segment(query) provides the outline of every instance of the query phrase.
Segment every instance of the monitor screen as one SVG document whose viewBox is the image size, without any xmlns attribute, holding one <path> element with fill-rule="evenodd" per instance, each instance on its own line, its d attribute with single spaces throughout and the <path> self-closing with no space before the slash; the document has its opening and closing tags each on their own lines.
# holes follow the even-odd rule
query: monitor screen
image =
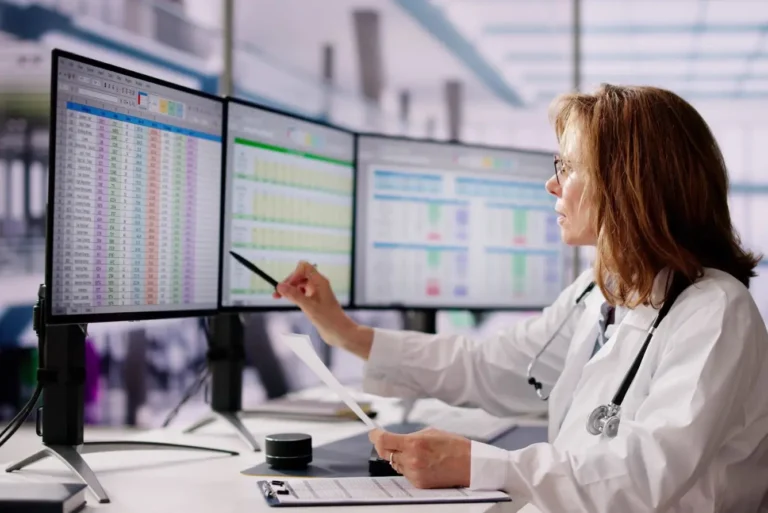
<svg viewBox="0 0 768 513">
<path fill-rule="evenodd" d="M 223 103 L 217 99 L 155 79 L 57 50 L 53 56 L 52 150 L 49 183 L 48 243 L 46 276 L 50 323 L 73 323 L 196 315 L 217 310 L 218 298 Z"/>
<path fill-rule="evenodd" d="M 341 304 L 348 305 L 351 293 L 352 242 L 354 175 L 354 136 L 347 131 L 230 99 L 227 103 L 226 138 L 227 142 L 225 198 L 223 219 L 222 286 L 221 306 L 226 309 L 274 308 L 289 306 L 288 301 L 272 299 L 273 287 L 229 255 L 230 250 L 237 252 L 279 282 L 287 277 L 302 259 L 314 264 L 329 280 Z"/>
<path fill-rule="evenodd" d="M 555 199 L 547 193 L 543 184 L 553 173 L 553 156 L 547 153 L 498 149 L 376 136 L 359 136 L 357 152 L 357 188 L 358 200 L 356 225 L 355 304 L 362 307 L 399 306 L 410 308 L 540 308 L 551 303 L 565 286 L 565 247 L 561 240 L 554 207 Z"/>
</svg>

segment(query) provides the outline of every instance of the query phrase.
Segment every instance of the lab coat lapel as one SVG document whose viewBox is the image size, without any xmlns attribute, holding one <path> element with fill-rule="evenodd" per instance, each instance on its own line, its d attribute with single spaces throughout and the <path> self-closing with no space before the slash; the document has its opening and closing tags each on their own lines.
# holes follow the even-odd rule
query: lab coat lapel
<svg viewBox="0 0 768 513">
<path fill-rule="evenodd" d="M 605 300 L 599 289 L 595 288 L 584 300 L 585 310 L 580 319 L 570 345 L 564 369 L 550 395 L 549 424 L 548 436 L 551 442 L 555 439 L 560 429 L 563 420 L 571 404 L 576 387 L 581 377 L 584 366 L 591 357 L 597 335 L 598 323 L 600 315 L 600 308 Z"/>
<path fill-rule="evenodd" d="M 639 305 L 628 312 L 621 324 L 647 331 L 651 326 L 660 311 L 648 305 Z M 664 269 L 658 273 L 654 280 L 652 294 L 653 302 L 658 303 L 663 296 L 667 288 L 667 283 L 670 277 L 670 270 Z"/>
<path fill-rule="evenodd" d="M 570 393 L 568 399 L 575 404 L 564 412 L 568 416 L 556 427 L 564 429 L 564 436 L 568 436 L 571 444 L 576 436 L 580 443 L 590 443 L 594 440 L 583 427 L 589 415 L 596 406 L 606 404 L 612 399 L 641 348 L 648 330 L 658 312 L 649 306 L 640 306 L 627 312 L 614 333 L 604 346 L 591 359 L 580 353 L 574 360 L 574 364 L 580 365 L 580 371 L 575 380 L 569 384 Z M 632 418 L 636 405 L 634 398 L 642 395 L 646 380 L 636 379 L 622 405 L 622 414 L 628 418 Z M 654 351 L 653 344 L 649 348 L 649 352 L 644 359 L 642 368 L 646 365 Z M 594 344 L 594 337 L 588 343 Z M 643 374 L 642 369 L 638 376 Z"/>
<path fill-rule="evenodd" d="M 627 312 L 626 316 L 621 323 L 623 325 L 630 326 L 645 331 L 649 329 L 658 314 L 659 311 L 650 306 L 645 305 L 641 305 Z"/>
<path fill-rule="evenodd" d="M 564 419 L 583 380 L 585 368 L 589 363 L 590 372 L 606 367 L 611 370 L 599 373 L 600 381 L 593 383 L 585 383 L 588 396 L 580 397 L 580 402 L 589 406 L 590 411 L 581 412 L 586 418 L 594 405 L 601 404 L 601 398 L 617 389 L 625 374 L 625 370 L 617 371 L 621 374 L 615 374 L 612 369 L 624 366 L 628 368 L 641 346 L 644 339 L 643 333 L 648 331 L 659 311 L 647 305 L 641 305 L 627 312 L 616 331 L 606 345 L 591 359 L 596 339 L 601 306 L 606 299 L 597 287 L 584 301 L 586 309 L 580 320 L 567 356 L 565 367 L 550 397 L 550 408 L 549 439 L 552 443 L 560 431 Z M 654 287 L 655 298 L 664 290 L 668 271 L 661 271 L 655 280 Z M 614 347 L 616 343 L 621 344 L 619 348 Z"/>
</svg>

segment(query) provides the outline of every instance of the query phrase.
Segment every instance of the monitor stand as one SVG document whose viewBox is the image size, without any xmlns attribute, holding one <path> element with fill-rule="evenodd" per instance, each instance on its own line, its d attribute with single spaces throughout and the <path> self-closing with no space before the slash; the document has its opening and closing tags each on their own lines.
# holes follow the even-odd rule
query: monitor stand
<svg viewBox="0 0 768 513">
<path fill-rule="evenodd" d="M 417 331 L 429 334 L 437 334 L 437 309 L 421 309 L 419 310 L 405 310 L 404 315 L 404 329 L 410 331 Z"/>
<path fill-rule="evenodd" d="M 180 450 L 203 451 L 236 456 L 237 452 L 198 446 L 155 442 L 131 441 L 114 441 L 84 442 L 84 392 L 85 370 L 85 325 L 47 326 L 45 322 L 45 286 L 41 285 L 33 315 L 33 327 L 38 337 L 40 363 L 37 375 L 38 381 L 42 387 L 43 407 L 38 410 L 36 429 L 38 436 L 42 436 L 43 449 L 6 469 L 7 473 L 17 471 L 48 457 L 56 457 L 82 480 L 101 503 L 109 503 L 110 499 L 95 474 L 81 456 L 85 454 L 108 452 L 142 450 Z"/>
<path fill-rule="evenodd" d="M 471 309 L 468 311 L 472 318 L 473 326 L 476 328 L 483 324 L 487 318 L 489 314 L 489 312 L 485 310 Z"/>
<path fill-rule="evenodd" d="M 184 430 L 184 433 L 192 433 L 218 420 L 222 420 L 231 426 L 251 451 L 260 451 L 259 445 L 252 433 L 247 429 L 238 415 L 242 407 L 242 376 L 245 362 L 244 335 L 244 326 L 239 314 L 219 314 L 212 318 L 212 332 L 209 338 L 208 365 L 211 377 L 211 399 L 210 404 L 212 412 Z"/>
<path fill-rule="evenodd" d="M 423 309 L 421 310 L 404 310 L 404 329 L 408 331 L 417 331 L 429 334 L 437 334 L 437 310 L 433 309 Z M 408 424 L 410 415 L 419 399 L 403 399 L 398 403 L 403 409 L 401 420 L 401 424 Z"/>
</svg>

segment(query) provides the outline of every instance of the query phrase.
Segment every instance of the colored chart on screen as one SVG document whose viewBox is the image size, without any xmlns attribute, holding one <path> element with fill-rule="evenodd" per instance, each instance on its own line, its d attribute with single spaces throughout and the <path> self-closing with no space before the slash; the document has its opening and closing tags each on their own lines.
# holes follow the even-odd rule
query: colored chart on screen
<svg viewBox="0 0 768 513">
<path fill-rule="evenodd" d="M 390 154 L 405 160 L 397 151 L 398 147 L 390 140 L 377 159 L 370 157 L 376 154 L 375 139 L 360 138 L 359 151 L 361 158 L 358 179 L 360 196 L 367 198 L 358 212 L 358 223 L 366 228 L 358 230 L 358 266 L 356 294 L 359 304 L 471 307 L 545 305 L 555 297 L 563 288 L 563 249 L 552 196 L 544 189 L 544 180 L 532 178 L 523 173 L 506 173 L 493 169 L 467 169 L 455 164 L 456 159 L 439 160 L 448 145 L 439 145 L 433 156 L 424 146 L 406 155 L 413 160 L 417 158 L 434 165 L 405 165 L 385 162 Z M 542 178 L 551 168 L 551 157 L 539 159 Z"/>
<path fill-rule="evenodd" d="M 228 196 L 229 223 L 225 229 L 230 248 L 238 252 L 279 281 L 287 277 L 301 260 L 313 263 L 329 279 L 336 294 L 343 303 L 350 297 L 351 277 L 353 187 L 352 140 L 348 135 L 349 161 L 307 151 L 300 151 L 288 145 L 290 132 L 284 132 L 286 139 L 282 142 L 257 140 L 252 137 L 232 136 L 228 168 L 231 175 Z M 225 261 L 225 294 L 221 302 L 228 306 L 276 306 L 271 285 L 239 264 Z"/>
</svg>

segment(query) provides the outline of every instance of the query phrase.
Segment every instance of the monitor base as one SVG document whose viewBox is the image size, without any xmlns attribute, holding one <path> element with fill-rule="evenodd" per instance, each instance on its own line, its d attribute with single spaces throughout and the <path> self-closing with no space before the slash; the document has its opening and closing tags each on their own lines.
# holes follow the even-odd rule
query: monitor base
<svg viewBox="0 0 768 513">
<path fill-rule="evenodd" d="M 41 284 L 38 293 L 38 302 L 33 311 L 33 328 L 37 335 L 40 358 L 37 379 L 42 389 L 43 405 L 38 411 L 36 427 L 37 434 L 42 437 L 43 449 L 7 468 L 7 472 L 17 471 L 50 456 L 58 459 L 80 478 L 101 503 L 109 502 L 109 498 L 93 471 L 82 458 L 82 454 L 132 450 L 187 450 L 211 452 L 236 456 L 237 452 L 219 449 L 173 443 L 132 441 L 84 442 L 84 393 L 85 371 L 85 342 L 88 328 L 84 325 L 48 325 L 46 315 L 46 286 Z"/>
<path fill-rule="evenodd" d="M 200 429 L 218 420 L 224 421 L 232 427 L 240 438 L 252 451 L 257 452 L 261 450 L 260 446 L 251 432 L 245 426 L 238 416 L 236 412 L 216 412 L 214 411 L 182 431 L 186 434 L 191 434 Z"/>
<path fill-rule="evenodd" d="M 231 426 L 240 438 L 251 451 L 257 452 L 261 450 L 257 441 L 238 416 L 242 408 L 242 376 L 245 360 L 245 355 L 243 339 L 244 333 L 244 323 L 238 314 L 219 314 L 211 319 L 210 330 L 206 329 L 208 343 L 207 370 L 192 384 L 182 400 L 172 411 L 163 423 L 166 427 L 186 401 L 200 385 L 210 379 L 211 389 L 210 407 L 212 411 L 183 431 L 188 435 L 218 420 L 222 420 Z"/>
<path fill-rule="evenodd" d="M 233 456 L 238 455 L 238 452 L 199 446 L 154 442 L 126 441 L 100 441 L 98 442 L 86 442 L 79 446 L 67 445 L 48 445 L 36 453 L 8 467 L 5 472 L 14 472 L 25 468 L 48 457 L 53 457 L 58 459 L 74 473 L 89 489 L 97 499 L 99 503 L 109 503 L 110 499 L 98 479 L 95 473 L 81 456 L 87 454 L 123 451 L 172 450 L 186 450 L 211 452 Z"/>
</svg>

